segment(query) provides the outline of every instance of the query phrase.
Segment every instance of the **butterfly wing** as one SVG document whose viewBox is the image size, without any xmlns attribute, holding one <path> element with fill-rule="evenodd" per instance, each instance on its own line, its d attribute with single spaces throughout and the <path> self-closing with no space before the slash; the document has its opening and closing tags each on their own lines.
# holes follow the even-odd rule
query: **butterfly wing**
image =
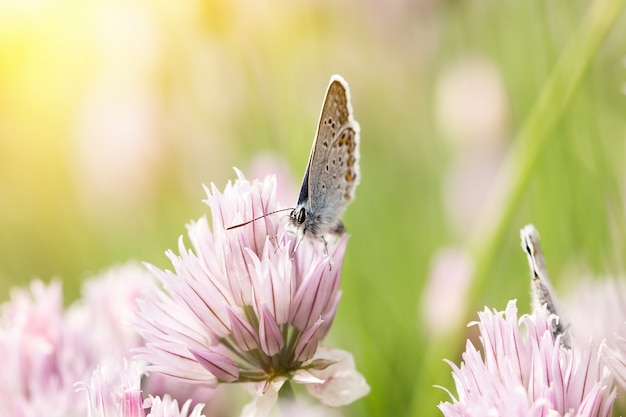
<svg viewBox="0 0 626 417">
<path fill-rule="evenodd" d="M 359 162 L 359 125 L 353 118 L 348 85 L 342 77 L 334 75 L 331 79 L 322 108 L 316 136 L 300 196 L 301 200 L 307 187 L 309 211 L 314 215 L 310 221 L 315 223 L 322 233 L 343 231 L 343 226 L 341 222 L 341 215 L 354 196 L 354 191 L 360 179 Z"/>
</svg>

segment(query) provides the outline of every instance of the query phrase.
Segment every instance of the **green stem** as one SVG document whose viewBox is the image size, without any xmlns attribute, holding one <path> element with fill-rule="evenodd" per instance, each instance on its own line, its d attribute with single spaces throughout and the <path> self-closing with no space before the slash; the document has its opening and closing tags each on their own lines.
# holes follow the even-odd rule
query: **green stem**
<svg viewBox="0 0 626 417">
<path fill-rule="evenodd" d="M 287 380 L 282 386 L 279 392 L 279 398 L 286 400 L 293 401 L 295 400 L 295 394 L 290 380 Z"/>
<path fill-rule="evenodd" d="M 550 138 L 550 134 L 568 109 L 583 78 L 613 24 L 623 9 L 624 0 L 604 0 L 592 2 L 583 20 L 565 48 L 521 130 L 513 147 L 509 153 L 500 182 L 487 206 L 491 208 L 478 223 L 470 243 L 476 261 L 472 291 L 469 298 L 470 302 L 478 299 L 482 291 L 491 266 L 506 238 L 506 233 L 525 192 L 541 154 Z"/>
<path fill-rule="evenodd" d="M 487 283 L 488 274 L 504 242 L 514 216 L 545 146 L 554 128 L 559 122 L 570 105 L 582 80 L 607 34 L 624 7 L 625 0 L 597 0 L 590 5 L 582 21 L 559 58 L 538 99 L 527 118 L 508 156 L 503 173 L 499 178 L 500 182 L 490 200 L 485 206 L 492 208 L 478 223 L 470 243 L 475 261 L 474 275 L 467 299 L 465 317 L 470 317 Z M 446 381 L 450 381 L 449 367 L 442 362 L 444 358 L 454 359 L 464 346 L 462 339 L 465 333 L 461 327 L 447 336 L 432 342 L 425 351 L 415 390 L 411 416 L 435 415 L 432 403 L 425 404 L 425 399 L 448 399 L 443 391 L 437 394 L 433 384 L 443 383 L 441 375 L 447 373 Z"/>
<path fill-rule="evenodd" d="M 287 417 L 293 412 L 293 407 L 288 406 L 296 401 L 295 393 L 291 384 L 291 380 L 287 380 L 282 386 L 279 392 L 278 405 L 281 415 Z"/>
</svg>

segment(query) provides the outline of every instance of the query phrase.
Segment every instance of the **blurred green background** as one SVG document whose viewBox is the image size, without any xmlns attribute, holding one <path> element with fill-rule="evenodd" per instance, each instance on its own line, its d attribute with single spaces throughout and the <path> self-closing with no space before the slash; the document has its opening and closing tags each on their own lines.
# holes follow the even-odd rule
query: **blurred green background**
<svg viewBox="0 0 626 417">
<path fill-rule="evenodd" d="M 284 159 L 297 185 L 304 171 L 329 75 L 341 73 L 350 85 L 355 116 L 361 125 L 361 185 L 343 220 L 352 236 L 344 264 L 342 300 L 328 344 L 351 351 L 373 390 L 368 397 L 341 411 L 348 416 L 396 416 L 441 415 L 435 406 L 447 395 L 432 385 L 451 386 L 449 367 L 441 360 L 446 357 L 458 363 L 466 325 L 486 305 L 503 310 L 508 299 L 517 298 L 521 313 L 527 312 L 529 284 L 525 256 L 519 248 L 519 228 L 532 221 L 538 229 L 557 291 L 565 292 L 585 275 L 618 275 L 623 273 L 626 248 L 623 196 L 626 189 L 626 20 L 619 1 L 590 2 L 577 0 L 375 1 L 258 1 L 61 0 L 5 0 L 0 3 L 0 300 L 8 299 L 10 286 L 25 286 L 34 277 L 62 279 L 68 301 L 78 297 L 80 281 L 111 265 L 133 259 L 168 267 L 163 251 L 173 248 L 186 223 L 207 213 L 201 184 L 213 182 L 221 189 L 234 176 L 233 165 L 252 177 L 257 156 L 270 152 Z M 596 7 L 600 16 L 583 28 Z M 552 91 L 541 105 L 541 91 Z M 477 267 L 471 284 L 471 262 Z"/>
</svg>

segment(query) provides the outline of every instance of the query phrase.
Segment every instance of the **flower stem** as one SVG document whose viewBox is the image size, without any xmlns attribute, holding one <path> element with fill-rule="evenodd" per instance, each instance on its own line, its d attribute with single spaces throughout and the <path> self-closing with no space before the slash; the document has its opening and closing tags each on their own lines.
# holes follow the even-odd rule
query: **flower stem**
<svg viewBox="0 0 626 417">
<path fill-rule="evenodd" d="M 467 298 L 467 311 L 464 317 L 470 317 L 487 283 L 488 274 L 502 247 L 515 214 L 547 141 L 558 139 L 550 135 L 569 107 L 582 80 L 607 34 L 623 9 L 625 0 L 598 0 L 591 3 L 582 21 L 573 34 L 558 60 L 543 89 L 520 131 L 504 165 L 504 171 L 499 177 L 499 183 L 486 206 L 491 208 L 478 223 L 470 243 L 476 261 L 472 283 Z M 436 394 L 433 385 L 443 383 L 441 376 L 446 366 L 441 360 L 445 358 L 456 358 L 463 347 L 462 339 L 466 333 L 460 328 L 466 323 L 459 323 L 459 329 L 440 339 L 432 342 L 425 351 L 422 362 L 423 366 L 416 382 L 411 416 L 424 416 L 424 409 L 431 409 L 432 404 L 424 404 L 424 399 L 445 398 L 445 392 L 441 389 L 441 395 Z M 439 415 L 438 410 L 433 410 L 433 415 Z"/>
<path fill-rule="evenodd" d="M 290 380 L 287 380 L 282 386 L 278 394 L 278 407 L 281 415 L 286 417 L 290 415 L 288 414 L 293 411 L 293 408 L 288 406 L 294 403 L 296 399 L 295 394 Z"/>
<path fill-rule="evenodd" d="M 295 394 L 290 380 L 287 380 L 282 386 L 279 392 L 279 398 L 291 401 L 295 400 Z"/>
<path fill-rule="evenodd" d="M 559 58 L 542 91 L 521 129 L 504 165 L 504 171 L 499 177 L 500 182 L 485 207 L 490 207 L 478 223 L 470 243 L 476 262 L 472 287 L 469 299 L 470 303 L 478 299 L 483 290 L 488 273 L 498 254 L 498 249 L 504 244 L 509 227 L 548 140 L 559 139 L 550 135 L 569 107 L 583 78 L 612 26 L 624 7 L 624 0 L 598 0 L 591 3 L 581 23 L 569 40 L 568 44 Z"/>
</svg>

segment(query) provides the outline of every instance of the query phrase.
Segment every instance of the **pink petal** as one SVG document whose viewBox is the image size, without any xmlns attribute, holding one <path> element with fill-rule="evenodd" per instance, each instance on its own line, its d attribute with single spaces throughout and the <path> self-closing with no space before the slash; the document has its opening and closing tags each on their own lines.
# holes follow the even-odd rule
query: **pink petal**
<svg viewBox="0 0 626 417">
<path fill-rule="evenodd" d="M 310 395 L 318 399 L 325 405 L 333 407 L 343 406 L 351 403 L 369 393 L 370 389 L 363 376 L 356 370 L 352 355 L 348 352 L 337 349 L 331 349 L 319 348 L 315 356 L 316 359 L 323 359 L 335 361 L 335 363 L 322 370 L 311 370 L 310 373 L 324 381 L 320 384 L 309 384 L 306 387 Z"/>
<path fill-rule="evenodd" d="M 321 326 L 323 320 L 319 319 L 316 323 L 302 334 L 295 349 L 295 360 L 299 362 L 303 362 L 313 357 L 317 349 L 318 343 L 318 335 L 320 324 Z"/>
<path fill-rule="evenodd" d="M 304 280 L 302 285 L 298 288 L 292 304 L 292 308 L 290 316 L 290 321 L 295 328 L 304 331 L 315 323 L 315 321 L 324 313 L 324 308 L 332 302 L 332 296 L 336 281 L 334 275 L 336 274 L 329 274 L 327 265 L 320 263 Z"/>
<path fill-rule="evenodd" d="M 145 417 L 205 417 L 201 414 L 204 407 L 203 403 L 196 404 L 193 409 L 189 412 L 192 404 L 192 400 L 188 400 L 183 403 L 179 411 L 178 401 L 167 395 L 161 397 L 149 397 L 146 406 L 150 406 L 150 413 Z M 122 415 L 123 417 L 127 417 L 126 415 Z"/>
<path fill-rule="evenodd" d="M 271 238 L 268 237 L 263 254 L 260 259 L 251 255 L 252 267 L 250 271 L 254 276 L 255 294 L 257 311 L 261 311 L 261 304 L 266 304 L 279 325 L 287 323 L 289 319 L 290 308 L 296 288 L 295 279 L 293 275 L 293 263 L 288 251 L 277 251 L 271 244 Z"/>
<path fill-rule="evenodd" d="M 232 360 L 226 356 L 216 352 L 208 351 L 201 351 L 193 349 L 189 349 L 189 350 L 199 363 L 219 380 L 225 382 L 231 382 L 236 381 L 239 377 L 239 370 L 237 364 Z"/>
<path fill-rule="evenodd" d="M 341 291 L 337 291 L 334 295 L 332 300 L 331 300 L 322 316 L 323 323 L 320 327 L 320 329 L 318 337 L 320 341 L 324 340 L 332 325 L 342 293 Z"/>
<path fill-rule="evenodd" d="M 300 384 L 321 384 L 325 381 L 317 377 L 307 370 L 301 369 L 297 370 L 292 378 L 293 381 Z"/>
<path fill-rule="evenodd" d="M 258 384 L 255 392 L 253 401 L 245 406 L 240 417 L 267 417 L 278 400 L 278 392 L 282 386 L 285 380 L 281 378 L 270 383 L 265 382 Z"/>
<path fill-rule="evenodd" d="M 121 415 L 127 417 L 144 417 L 143 401 L 142 394 L 140 390 L 134 391 L 129 391 L 127 390 L 122 394 Z"/>
<path fill-rule="evenodd" d="M 278 353 L 284 346 L 284 340 L 279 327 L 274 317 L 269 310 L 266 305 L 262 305 L 259 330 L 260 341 L 262 350 L 269 356 L 272 356 Z"/>
<path fill-rule="evenodd" d="M 249 351 L 255 349 L 259 346 L 257 334 L 252 327 L 242 315 L 229 307 L 227 310 L 228 316 L 230 320 L 232 334 L 240 348 L 244 351 Z"/>
</svg>

